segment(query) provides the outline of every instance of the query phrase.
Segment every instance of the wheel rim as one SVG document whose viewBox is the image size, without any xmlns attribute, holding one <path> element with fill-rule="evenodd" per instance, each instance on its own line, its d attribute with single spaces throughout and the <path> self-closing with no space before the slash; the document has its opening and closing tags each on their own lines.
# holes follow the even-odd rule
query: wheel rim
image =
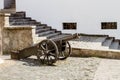
<svg viewBox="0 0 120 80">
<path fill-rule="evenodd" d="M 50 65 L 56 62 L 58 57 L 58 49 L 55 43 L 51 40 L 43 40 L 43 41 L 39 43 L 38 48 L 37 56 L 38 60 L 42 62 L 43 64 L 47 64 Z"/>
<path fill-rule="evenodd" d="M 65 46 L 63 46 L 61 47 L 65 49 L 63 51 L 62 49 L 59 53 L 59 57 L 57 57 L 61 60 L 63 60 L 70 56 L 70 55 L 72 51 L 71 47 L 69 42 L 67 41 Z"/>
</svg>

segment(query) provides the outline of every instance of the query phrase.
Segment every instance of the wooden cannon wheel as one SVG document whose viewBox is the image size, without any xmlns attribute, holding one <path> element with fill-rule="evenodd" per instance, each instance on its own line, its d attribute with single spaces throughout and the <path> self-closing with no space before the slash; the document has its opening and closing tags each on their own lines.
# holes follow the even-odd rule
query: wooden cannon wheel
<svg viewBox="0 0 120 80">
<path fill-rule="evenodd" d="M 44 40 L 38 44 L 37 58 L 37 59 L 43 63 L 44 64 L 51 65 L 57 61 L 58 57 L 58 50 L 57 46 L 54 41 L 50 40 Z"/>
<path fill-rule="evenodd" d="M 61 46 L 61 50 L 59 52 L 59 57 L 58 55 L 59 60 L 63 60 L 70 56 L 70 55 L 72 51 L 70 44 L 67 40 L 65 43 L 66 44 Z"/>
</svg>

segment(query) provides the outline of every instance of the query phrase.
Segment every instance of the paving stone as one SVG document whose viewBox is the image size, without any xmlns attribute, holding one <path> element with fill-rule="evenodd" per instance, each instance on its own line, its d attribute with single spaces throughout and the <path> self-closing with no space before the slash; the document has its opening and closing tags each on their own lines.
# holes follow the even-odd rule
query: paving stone
<svg viewBox="0 0 120 80">
<path fill-rule="evenodd" d="M 38 65 L 37 61 L 34 59 L 33 58 L 25 59 L 25 60 L 21 60 L 21 61 L 9 60 L 9 59 L 5 59 L 5 63 L 2 64 L 0 64 L 0 68 L 2 67 L 2 69 L 0 69 L 0 80 L 90 80 L 91 79 L 92 80 L 94 78 L 94 73 L 97 70 L 97 67 L 98 67 L 100 60 L 99 58 L 93 58 L 92 56 L 91 58 L 75 58 L 75 57 L 71 57 L 64 61 L 59 61 L 55 64 L 56 66 L 45 66 L 45 65 Z M 31 65 L 31 64 L 34 64 L 34 65 Z M 2 65 L 5 65 L 2 67 Z M 8 63 L 9 62 L 9 64 Z"/>
</svg>

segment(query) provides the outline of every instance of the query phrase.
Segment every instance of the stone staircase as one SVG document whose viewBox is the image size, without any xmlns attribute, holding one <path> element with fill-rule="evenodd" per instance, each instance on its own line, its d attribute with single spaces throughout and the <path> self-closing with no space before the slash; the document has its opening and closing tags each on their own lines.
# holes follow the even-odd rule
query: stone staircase
<svg viewBox="0 0 120 80">
<path fill-rule="evenodd" d="M 102 44 L 104 48 L 109 49 L 109 47 L 113 41 L 114 39 L 114 37 L 107 37 L 106 39 Z"/>
<path fill-rule="evenodd" d="M 114 37 L 110 37 L 107 35 L 102 36 L 104 35 L 98 36 L 97 34 L 96 36 L 94 35 L 95 36 L 87 35 L 80 35 L 80 38 L 78 39 L 76 39 L 69 41 L 71 44 L 73 48 L 79 48 L 88 49 L 103 50 L 118 51 L 120 51 L 119 46 L 120 48 L 120 40 L 116 40 Z M 73 44 L 75 44 L 79 45 L 77 46 Z"/>
<path fill-rule="evenodd" d="M 26 25 L 36 26 L 35 37 L 41 38 L 39 37 L 44 38 L 42 37 L 49 39 L 51 39 L 52 37 L 52 39 L 59 36 L 62 37 L 62 35 L 65 36 L 65 34 L 63 33 L 60 32 L 62 31 L 59 31 L 55 29 L 54 29 L 50 26 L 49 26 L 46 24 L 41 24 L 41 22 L 38 22 L 30 17 L 26 17 L 26 13 L 24 12 L 17 12 L 15 13 L 11 13 L 11 17 L 10 15 L 9 20 L 10 26 L 26 26 L 24 25 L 28 26 Z M 68 35 L 67 33 L 66 35 Z"/>
<path fill-rule="evenodd" d="M 81 38 L 71 40 L 69 41 L 73 50 L 73 52 L 72 56 L 97 56 L 101 57 L 116 58 L 120 58 L 120 40 L 116 40 L 114 37 L 110 37 L 107 35 L 93 35 L 79 34 L 79 37 Z M 26 17 L 26 13 L 24 12 L 17 12 L 15 13 L 11 13 L 11 16 L 9 18 L 9 22 L 11 26 L 16 25 L 14 26 L 18 26 L 31 25 L 36 26 L 36 30 L 35 34 L 36 34 L 35 36 L 39 38 L 43 38 L 43 37 L 47 39 L 54 39 L 59 37 L 63 37 L 67 36 L 67 34 L 63 34 L 62 32 L 52 28 L 53 27 L 46 25 L 48 24 L 41 24 L 41 22 L 38 22 L 30 17 Z"/>
<path fill-rule="evenodd" d="M 120 58 L 120 40 L 113 38 L 115 37 L 110 37 L 107 35 L 88 35 L 84 34 L 83 36 L 83 34 L 81 35 L 80 33 L 79 38 L 80 39 L 69 40 L 71 41 L 69 41 L 73 49 L 73 53 L 77 55 L 78 56 L 82 55 L 83 56 L 98 56 L 102 57 L 115 58 Z M 76 54 L 77 53 L 79 54 Z"/>
</svg>

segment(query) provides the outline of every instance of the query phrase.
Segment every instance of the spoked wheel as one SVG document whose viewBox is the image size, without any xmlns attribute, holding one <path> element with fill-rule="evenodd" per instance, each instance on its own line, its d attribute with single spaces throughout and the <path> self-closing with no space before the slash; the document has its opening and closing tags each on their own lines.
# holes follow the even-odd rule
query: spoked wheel
<svg viewBox="0 0 120 80">
<path fill-rule="evenodd" d="M 59 60 L 63 60 L 70 56 L 70 55 L 72 51 L 71 47 L 69 42 L 65 42 L 61 44 L 62 46 L 61 45 L 61 50 L 59 52 L 59 58 L 58 56 Z"/>
<path fill-rule="evenodd" d="M 51 40 L 42 40 L 44 41 L 40 42 L 38 46 L 37 59 L 43 63 L 44 64 L 51 65 L 57 61 L 58 57 L 58 49 L 55 43 Z"/>
</svg>

